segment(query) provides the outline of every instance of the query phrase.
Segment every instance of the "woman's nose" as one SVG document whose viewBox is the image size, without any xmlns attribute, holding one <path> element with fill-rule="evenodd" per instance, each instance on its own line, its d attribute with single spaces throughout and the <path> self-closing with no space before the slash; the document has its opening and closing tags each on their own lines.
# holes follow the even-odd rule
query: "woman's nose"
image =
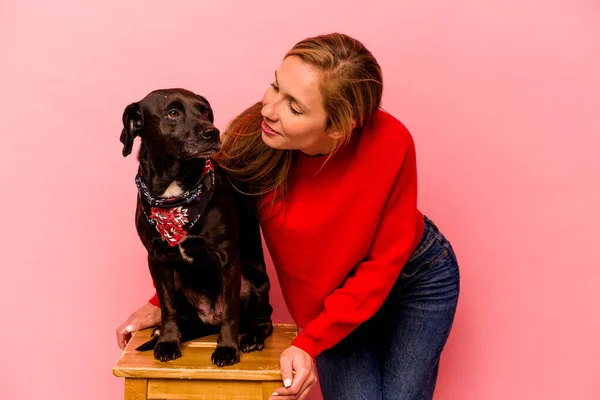
<svg viewBox="0 0 600 400">
<path fill-rule="evenodd" d="M 278 120 L 277 112 L 276 107 L 277 104 L 275 96 L 266 96 L 263 100 L 263 106 L 261 110 L 261 113 L 263 117 L 269 120 L 274 121 Z"/>
<path fill-rule="evenodd" d="M 263 117 L 269 120 L 275 120 L 276 116 L 274 108 L 272 103 L 264 103 L 262 109 L 261 108 L 261 113 Z"/>
</svg>

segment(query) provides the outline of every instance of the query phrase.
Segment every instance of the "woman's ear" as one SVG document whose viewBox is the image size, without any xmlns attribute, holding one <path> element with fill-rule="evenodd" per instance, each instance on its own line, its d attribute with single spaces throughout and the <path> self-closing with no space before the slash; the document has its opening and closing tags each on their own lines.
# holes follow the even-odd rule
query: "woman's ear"
<svg viewBox="0 0 600 400">
<path fill-rule="evenodd" d="M 340 140 L 343 136 L 343 134 L 341 132 L 337 131 L 329 131 L 328 134 L 329 138 L 333 140 Z"/>
<path fill-rule="evenodd" d="M 331 139 L 336 140 L 341 140 L 346 134 L 342 132 L 335 130 L 331 129 L 328 131 L 328 135 Z M 353 120 L 352 123 L 351 132 L 355 128 L 357 124 L 355 120 Z"/>
</svg>

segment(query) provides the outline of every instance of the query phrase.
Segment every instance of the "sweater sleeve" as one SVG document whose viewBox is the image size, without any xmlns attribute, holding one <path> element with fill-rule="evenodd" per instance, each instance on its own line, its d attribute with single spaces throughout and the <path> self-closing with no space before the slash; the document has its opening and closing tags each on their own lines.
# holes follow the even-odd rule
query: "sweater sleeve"
<svg viewBox="0 0 600 400">
<path fill-rule="evenodd" d="M 372 317 L 382 305 L 398 277 L 412 250 L 417 232 L 417 188 L 416 159 L 414 143 L 411 139 L 407 147 L 400 167 L 388 198 L 380 217 L 375 235 L 366 258 L 356 266 L 341 286 L 325 298 L 323 311 L 314 319 L 306 325 L 304 329 L 291 344 L 304 350 L 314 358 L 323 351 L 333 347 L 362 323 Z"/>
<path fill-rule="evenodd" d="M 160 307 L 160 304 L 158 299 L 158 295 L 155 293 L 153 297 L 149 300 L 149 303 L 154 305 L 158 307 Z"/>
<path fill-rule="evenodd" d="M 154 296 L 148 301 L 149 303 L 154 305 L 158 307 L 160 307 L 160 305 L 157 293 L 155 290 Z M 153 280 L 153 285 L 155 289 L 156 287 L 154 281 Z"/>
</svg>

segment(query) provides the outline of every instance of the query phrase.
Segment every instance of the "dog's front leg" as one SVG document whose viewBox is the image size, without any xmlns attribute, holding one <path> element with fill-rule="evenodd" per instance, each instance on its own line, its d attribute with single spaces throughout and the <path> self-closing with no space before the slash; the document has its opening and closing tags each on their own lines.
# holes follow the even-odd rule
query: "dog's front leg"
<svg viewBox="0 0 600 400">
<path fill-rule="evenodd" d="M 154 350 L 154 356 L 157 360 L 164 361 L 174 360 L 181 357 L 180 346 L 180 333 L 178 325 L 178 317 L 175 305 L 175 285 L 174 270 L 167 267 L 153 256 L 148 256 L 148 262 L 152 277 L 155 283 L 161 309 L 161 324 L 160 337 Z"/>
<path fill-rule="evenodd" d="M 225 257 L 220 256 L 221 261 L 228 260 L 229 262 L 222 263 L 223 272 L 221 281 L 222 293 L 222 320 L 216 348 L 211 357 L 213 364 L 221 367 L 238 363 L 240 359 L 238 339 L 239 327 L 241 272 L 241 268 L 236 251 L 234 256 L 233 254 Z"/>
</svg>

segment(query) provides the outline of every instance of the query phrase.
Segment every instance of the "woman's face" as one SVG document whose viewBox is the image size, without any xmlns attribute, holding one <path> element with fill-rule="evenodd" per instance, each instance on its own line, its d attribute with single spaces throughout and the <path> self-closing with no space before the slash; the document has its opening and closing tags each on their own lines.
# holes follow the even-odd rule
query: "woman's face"
<svg viewBox="0 0 600 400">
<path fill-rule="evenodd" d="M 262 139 L 267 146 L 277 149 L 298 150 L 310 155 L 327 154 L 332 151 L 334 140 L 339 135 L 335 132 L 326 131 L 326 114 L 320 89 L 321 75 L 318 69 L 311 65 L 306 63 L 296 56 L 289 56 L 284 59 L 280 67 L 275 73 L 275 80 L 266 91 L 263 98 L 263 107 L 261 112 L 263 117 L 262 130 Z"/>
</svg>

